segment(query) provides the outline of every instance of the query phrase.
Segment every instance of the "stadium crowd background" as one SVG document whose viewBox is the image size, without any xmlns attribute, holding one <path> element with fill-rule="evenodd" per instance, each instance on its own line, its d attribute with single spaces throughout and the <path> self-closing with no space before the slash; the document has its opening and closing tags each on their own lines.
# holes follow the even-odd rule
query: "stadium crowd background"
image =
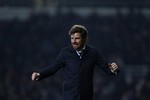
<svg viewBox="0 0 150 100">
<path fill-rule="evenodd" d="M 38 70 L 47 66 L 53 61 L 59 52 L 61 48 L 70 45 L 70 39 L 68 35 L 68 32 L 71 26 L 75 24 L 81 24 L 86 26 L 89 31 L 89 38 L 88 43 L 92 46 L 100 50 L 101 54 L 107 59 L 111 61 L 115 61 L 119 64 L 120 70 L 120 74 L 114 77 L 110 77 L 102 72 L 97 68 L 95 69 L 94 80 L 94 100 L 149 100 L 150 98 L 149 94 L 150 86 L 150 67 L 150 27 L 150 14 L 142 12 L 141 7 L 133 8 L 129 8 L 127 14 L 116 8 L 115 14 L 100 14 L 94 11 L 86 16 L 79 13 L 71 12 L 63 13 L 59 10 L 53 15 L 46 12 L 34 13 L 33 12 L 29 14 L 29 17 L 24 20 L 15 17 L 11 19 L 0 19 L 0 60 L 0 100 L 62 100 L 62 81 L 63 83 L 62 69 L 53 76 L 41 81 L 42 82 L 35 83 L 31 81 L 31 74 L 34 70 Z M 10 0 L 1 0 L 0 6 L 2 7 L 15 6 L 16 2 L 10 3 L 5 2 Z M 28 6 L 32 6 L 33 4 L 26 1 L 22 0 L 22 3 L 18 3 L 18 0 L 17 5 L 22 4 L 27 3 Z M 148 0 L 144 1 L 148 3 Z"/>
</svg>

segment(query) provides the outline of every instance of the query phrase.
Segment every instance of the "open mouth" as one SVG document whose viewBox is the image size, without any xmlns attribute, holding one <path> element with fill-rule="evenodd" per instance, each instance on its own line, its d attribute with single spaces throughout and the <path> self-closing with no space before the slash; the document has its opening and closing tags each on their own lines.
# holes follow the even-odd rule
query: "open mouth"
<svg viewBox="0 0 150 100">
<path fill-rule="evenodd" d="M 78 47 L 78 44 L 73 44 L 73 47 Z"/>
<path fill-rule="evenodd" d="M 73 45 L 75 47 L 79 45 Z"/>
</svg>

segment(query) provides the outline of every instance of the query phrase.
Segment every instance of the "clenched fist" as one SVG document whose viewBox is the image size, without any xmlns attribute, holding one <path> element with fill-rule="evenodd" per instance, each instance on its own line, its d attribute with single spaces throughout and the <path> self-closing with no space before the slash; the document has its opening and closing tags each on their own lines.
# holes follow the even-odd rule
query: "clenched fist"
<svg viewBox="0 0 150 100">
<path fill-rule="evenodd" d="M 38 81 L 40 77 L 40 73 L 36 72 L 33 72 L 31 77 L 32 81 Z"/>
<path fill-rule="evenodd" d="M 115 62 L 111 63 L 110 62 L 109 66 L 112 72 L 116 74 L 117 74 L 118 66 Z"/>
</svg>

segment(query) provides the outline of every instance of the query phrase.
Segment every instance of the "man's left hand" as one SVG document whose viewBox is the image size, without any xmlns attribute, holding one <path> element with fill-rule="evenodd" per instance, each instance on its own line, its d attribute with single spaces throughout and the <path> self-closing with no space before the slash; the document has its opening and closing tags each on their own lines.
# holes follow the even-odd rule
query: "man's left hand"
<svg viewBox="0 0 150 100">
<path fill-rule="evenodd" d="M 117 74 L 118 66 L 115 62 L 109 64 L 110 69 L 113 73 Z"/>
</svg>

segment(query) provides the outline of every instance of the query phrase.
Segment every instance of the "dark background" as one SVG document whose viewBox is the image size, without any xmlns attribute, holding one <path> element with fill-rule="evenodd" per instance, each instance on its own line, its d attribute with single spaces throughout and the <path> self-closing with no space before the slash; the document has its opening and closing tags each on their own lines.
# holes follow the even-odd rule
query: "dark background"
<svg viewBox="0 0 150 100">
<path fill-rule="evenodd" d="M 103 73 L 100 69 L 96 68 L 94 76 L 94 100 L 149 100 L 150 81 L 149 77 L 150 71 L 150 6 L 150 0 L 1 0 L 0 3 L 0 100 L 62 100 L 62 87 L 63 79 L 62 70 L 58 71 L 55 75 L 37 83 L 31 81 L 31 76 L 32 72 L 46 67 L 51 64 L 59 52 L 61 48 L 70 45 L 70 37 L 68 36 L 68 32 L 72 25 L 79 24 L 86 26 L 89 32 L 89 37 L 88 44 L 93 47 L 98 49 L 103 57 L 109 61 L 114 61 L 118 63 L 120 71 L 119 76 L 111 77 Z"/>
</svg>

